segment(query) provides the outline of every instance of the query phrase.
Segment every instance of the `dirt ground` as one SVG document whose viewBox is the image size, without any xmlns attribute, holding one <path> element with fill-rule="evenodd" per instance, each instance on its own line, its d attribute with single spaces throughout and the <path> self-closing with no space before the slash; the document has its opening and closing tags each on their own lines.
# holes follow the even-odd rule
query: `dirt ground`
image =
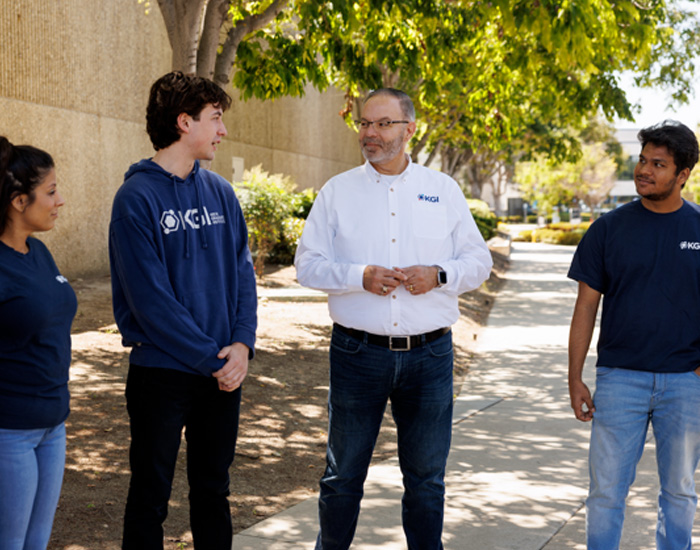
<svg viewBox="0 0 700 550">
<path fill-rule="evenodd" d="M 244 386 L 237 454 L 231 470 L 231 506 L 236 533 L 307 498 L 314 496 L 324 467 L 327 423 L 326 407 L 328 367 L 327 356 L 331 325 L 325 301 L 277 301 L 261 298 L 259 304 L 259 325 L 256 357 L 252 363 Z M 49 550 L 119 550 L 123 511 L 129 479 L 128 451 L 129 429 L 123 393 L 128 366 L 128 350 L 123 348 L 112 314 L 109 278 L 70 281 L 78 294 L 79 308 L 73 327 L 73 363 L 71 369 L 72 412 L 67 424 L 68 444 L 65 478 Z M 474 342 L 487 318 L 508 262 L 497 256 L 496 266 L 487 285 L 460 298 L 461 318 L 454 328 L 455 354 L 455 392 L 468 372 Z M 179 550 L 193 547 L 189 527 L 184 442 L 180 452 L 165 530 L 167 550 Z M 373 460 L 382 461 L 395 455 L 395 432 L 389 416 L 383 424 Z M 262 286 L 275 287 L 296 285 L 293 267 L 267 267 Z"/>
</svg>

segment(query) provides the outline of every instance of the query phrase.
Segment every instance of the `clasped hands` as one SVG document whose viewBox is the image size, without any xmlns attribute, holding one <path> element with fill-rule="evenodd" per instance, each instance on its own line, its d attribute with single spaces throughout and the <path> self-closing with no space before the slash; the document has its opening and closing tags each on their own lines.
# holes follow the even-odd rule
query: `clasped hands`
<svg viewBox="0 0 700 550">
<path fill-rule="evenodd" d="M 403 285 L 411 295 L 420 295 L 428 292 L 437 286 L 437 274 L 438 268 L 434 266 L 424 266 L 420 265 L 403 268 L 396 267 L 391 269 L 369 264 L 365 269 L 363 275 L 363 288 L 369 292 L 382 296 L 390 295 L 398 286 Z"/>
<path fill-rule="evenodd" d="M 249 350 L 248 346 L 240 342 L 236 342 L 221 349 L 217 355 L 218 359 L 226 359 L 226 362 L 222 368 L 214 372 L 212 376 L 216 377 L 220 391 L 232 392 L 237 389 L 242 383 L 248 372 L 248 364 Z"/>
</svg>

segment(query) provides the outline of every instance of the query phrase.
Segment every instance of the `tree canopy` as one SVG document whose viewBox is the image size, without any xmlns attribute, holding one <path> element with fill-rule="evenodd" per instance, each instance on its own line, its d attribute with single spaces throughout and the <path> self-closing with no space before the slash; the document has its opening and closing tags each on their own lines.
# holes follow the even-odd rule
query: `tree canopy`
<svg viewBox="0 0 700 550">
<path fill-rule="evenodd" d="M 444 170 L 454 174 L 476 155 L 506 152 L 512 142 L 531 153 L 544 152 L 558 159 L 573 160 L 579 153 L 577 133 L 591 116 L 599 112 L 609 119 L 614 116 L 630 119 L 633 111 L 618 83 L 620 71 L 634 71 L 640 84 L 671 87 L 677 100 L 687 99 L 694 70 L 693 59 L 700 49 L 698 20 L 682 8 L 688 2 L 656 0 L 615 2 L 610 0 L 403 0 L 399 2 L 387 0 L 158 0 L 173 51 L 173 68 L 196 73 L 239 88 L 243 98 L 269 99 L 287 95 L 300 96 L 309 83 L 322 90 L 332 84 L 346 91 L 348 102 L 342 114 L 351 117 L 356 99 L 370 89 L 385 86 L 399 87 L 413 97 L 421 123 L 412 154 L 441 154 Z"/>
<path fill-rule="evenodd" d="M 586 205 L 595 219 L 598 208 L 608 196 L 616 181 L 617 166 L 613 157 L 605 149 L 602 143 L 583 143 L 582 153 L 575 162 L 564 162 L 553 165 L 542 154 L 529 161 L 518 163 L 515 170 L 515 178 L 525 199 L 537 206 L 539 212 L 551 212 L 556 206 L 577 201 Z"/>
</svg>

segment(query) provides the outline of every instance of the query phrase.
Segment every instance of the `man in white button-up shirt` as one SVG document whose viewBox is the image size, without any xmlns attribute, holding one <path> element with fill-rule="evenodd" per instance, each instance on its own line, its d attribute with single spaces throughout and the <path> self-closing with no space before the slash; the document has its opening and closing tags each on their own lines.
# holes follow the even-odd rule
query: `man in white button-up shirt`
<svg viewBox="0 0 700 550">
<path fill-rule="evenodd" d="M 316 550 L 349 549 L 355 532 L 365 478 L 385 408 L 389 398 L 398 433 L 399 459 L 404 480 L 403 523 L 409 550 L 441 550 L 444 501 L 444 473 L 451 438 L 453 353 L 450 326 L 459 319 L 458 295 L 478 287 L 490 274 L 492 258 L 473 220 L 462 191 L 451 177 L 412 163 L 404 149 L 416 130 L 414 106 L 406 93 L 392 89 L 380 89 L 367 96 L 359 124 L 359 141 L 366 164 L 330 179 L 319 194 L 306 223 L 295 260 L 299 283 L 328 292 L 329 311 L 334 324 L 330 353 L 329 428 L 326 470 L 322 478 L 319 504 L 320 528 Z"/>
</svg>

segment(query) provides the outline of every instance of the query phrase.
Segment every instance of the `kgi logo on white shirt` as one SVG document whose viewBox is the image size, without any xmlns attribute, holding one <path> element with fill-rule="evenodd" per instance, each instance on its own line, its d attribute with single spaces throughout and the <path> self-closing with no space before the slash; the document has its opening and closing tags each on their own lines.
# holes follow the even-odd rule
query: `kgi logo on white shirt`
<svg viewBox="0 0 700 550">
<path fill-rule="evenodd" d="M 422 193 L 418 195 L 418 200 L 433 203 L 438 203 L 439 201 L 439 196 L 430 196 Z"/>
</svg>

